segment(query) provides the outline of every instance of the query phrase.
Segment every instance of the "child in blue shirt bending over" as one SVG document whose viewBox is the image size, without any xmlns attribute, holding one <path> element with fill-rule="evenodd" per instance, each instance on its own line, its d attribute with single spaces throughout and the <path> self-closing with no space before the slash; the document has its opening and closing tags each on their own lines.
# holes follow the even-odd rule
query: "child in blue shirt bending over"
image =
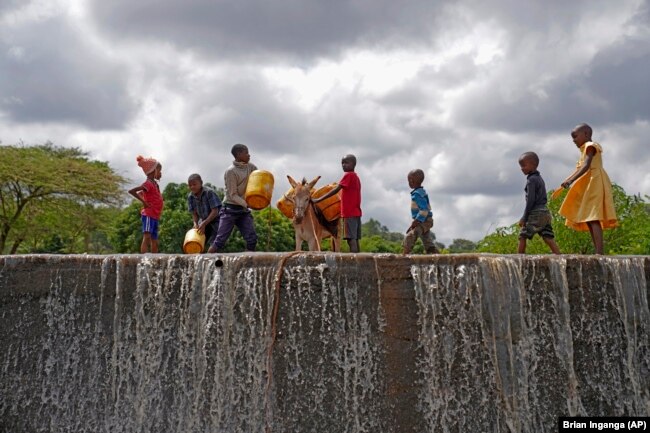
<svg viewBox="0 0 650 433">
<path fill-rule="evenodd" d="M 433 220 L 431 208 L 428 195 L 422 186 L 422 183 L 425 177 L 424 172 L 420 169 L 415 169 L 410 171 L 407 177 L 409 187 L 412 188 L 411 195 L 411 215 L 413 220 L 407 232 L 403 242 L 403 254 L 410 254 L 418 236 L 422 241 L 427 254 L 434 254 L 438 253 L 431 231 L 433 224 Z"/>
<path fill-rule="evenodd" d="M 522 173 L 527 176 L 527 182 L 525 187 L 526 201 L 526 206 L 522 217 L 519 222 L 520 230 L 519 238 L 518 253 L 521 254 L 525 253 L 527 240 L 532 239 L 537 232 L 555 255 L 561 253 L 554 239 L 554 233 L 551 225 L 552 217 L 550 212 L 547 207 L 547 198 L 545 184 L 538 170 L 539 159 L 536 153 L 532 152 L 526 152 L 520 156 L 519 161 L 518 160 Z"/>
</svg>

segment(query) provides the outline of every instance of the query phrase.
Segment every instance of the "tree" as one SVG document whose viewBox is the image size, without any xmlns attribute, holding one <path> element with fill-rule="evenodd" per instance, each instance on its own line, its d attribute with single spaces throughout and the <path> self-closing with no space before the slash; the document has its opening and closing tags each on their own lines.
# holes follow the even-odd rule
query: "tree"
<svg viewBox="0 0 650 433">
<path fill-rule="evenodd" d="M 46 239 L 54 240 L 53 235 L 60 238 L 54 243 L 60 243 L 62 252 L 74 252 L 81 245 L 90 245 L 90 233 L 103 227 L 103 208 L 119 205 L 123 197 L 123 186 L 125 179 L 115 173 L 108 163 L 88 159 L 88 154 L 77 148 L 65 148 L 47 144 L 34 146 L 0 146 L 0 253 L 17 253 L 23 244 L 37 248 Z"/>
<path fill-rule="evenodd" d="M 371 217 L 368 221 L 362 224 L 362 238 L 369 237 L 378 236 L 382 239 L 393 242 L 402 242 L 405 236 L 401 233 L 395 232 L 390 232 L 388 228 L 380 223 L 380 222 L 372 218 Z"/>
<path fill-rule="evenodd" d="M 648 204 L 640 195 L 627 195 L 619 185 L 613 185 L 613 196 L 619 224 L 618 228 L 604 231 L 605 254 L 650 254 L 650 214 L 648 210 Z M 558 200 L 550 200 L 550 193 L 548 206 L 553 216 L 553 227 L 556 241 L 563 253 L 572 254 L 588 254 L 593 253 L 593 246 L 589 232 L 578 232 L 564 226 L 564 218 L 559 215 L 558 211 L 565 193 Z M 519 229 L 517 223 L 507 227 L 501 227 L 478 242 L 478 251 L 502 254 L 516 253 Z M 549 253 L 549 249 L 537 235 L 527 246 L 527 252 L 536 254 Z"/>
<path fill-rule="evenodd" d="M 449 246 L 449 252 L 454 253 L 465 253 L 472 252 L 476 251 L 477 246 L 476 243 L 469 240 L 463 239 L 454 239 Z"/>
</svg>

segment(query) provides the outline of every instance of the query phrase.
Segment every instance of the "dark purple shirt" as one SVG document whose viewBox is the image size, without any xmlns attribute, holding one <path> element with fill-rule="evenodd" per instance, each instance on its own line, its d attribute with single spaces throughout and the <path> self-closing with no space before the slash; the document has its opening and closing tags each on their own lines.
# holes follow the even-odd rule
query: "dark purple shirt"
<svg viewBox="0 0 650 433">
<path fill-rule="evenodd" d="M 526 199 L 526 207 L 522 219 L 525 223 L 527 221 L 531 211 L 539 209 L 545 209 L 547 204 L 547 197 L 545 183 L 540 174 L 539 171 L 534 171 L 527 175 L 527 182 L 525 187 Z"/>
</svg>

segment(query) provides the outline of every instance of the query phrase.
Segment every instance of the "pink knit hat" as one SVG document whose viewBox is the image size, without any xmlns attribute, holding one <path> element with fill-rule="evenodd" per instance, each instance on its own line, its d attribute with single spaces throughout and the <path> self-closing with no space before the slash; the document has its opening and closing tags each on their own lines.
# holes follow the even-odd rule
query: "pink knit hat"
<svg viewBox="0 0 650 433">
<path fill-rule="evenodd" d="M 147 175 L 153 172 L 158 164 L 157 160 L 153 158 L 144 158 L 143 156 L 139 155 L 138 155 L 136 159 L 139 165 Z"/>
</svg>

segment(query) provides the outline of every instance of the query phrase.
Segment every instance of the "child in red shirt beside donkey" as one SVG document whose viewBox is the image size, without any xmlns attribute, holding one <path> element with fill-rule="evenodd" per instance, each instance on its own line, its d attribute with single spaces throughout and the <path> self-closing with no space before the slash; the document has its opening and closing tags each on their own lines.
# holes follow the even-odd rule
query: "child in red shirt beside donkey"
<svg viewBox="0 0 650 433">
<path fill-rule="evenodd" d="M 158 161 L 153 158 L 145 158 L 139 155 L 136 159 L 139 165 L 143 170 L 147 178 L 144 183 L 129 190 L 129 194 L 142 202 L 144 207 L 141 211 L 143 237 L 140 249 L 141 253 L 158 253 L 158 230 L 159 222 L 163 207 L 163 198 L 158 183 L 161 177 L 162 171 L 162 166 Z"/>
<path fill-rule="evenodd" d="M 359 246 L 359 242 L 361 238 L 361 185 L 360 180 L 355 171 L 357 161 L 355 155 L 349 154 L 342 158 L 341 164 L 344 174 L 336 187 L 323 196 L 313 200 L 314 204 L 320 202 L 336 194 L 340 191 L 341 205 L 341 217 L 343 220 L 343 237 L 347 242 L 351 252 L 356 253 L 360 251 Z"/>
</svg>

